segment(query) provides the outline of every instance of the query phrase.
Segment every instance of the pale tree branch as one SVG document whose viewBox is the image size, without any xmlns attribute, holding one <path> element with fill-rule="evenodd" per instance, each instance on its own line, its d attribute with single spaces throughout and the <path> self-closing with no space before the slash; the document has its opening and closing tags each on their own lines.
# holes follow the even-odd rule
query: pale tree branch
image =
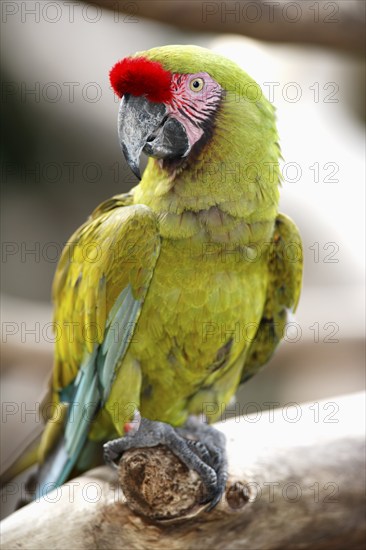
<svg viewBox="0 0 366 550">
<path fill-rule="evenodd" d="M 216 426 L 226 435 L 229 460 L 229 478 L 225 496 L 215 510 L 206 513 L 197 503 L 201 489 L 199 480 L 163 448 L 128 452 L 122 461 L 119 472 L 128 503 L 122 494 L 116 475 L 106 467 L 93 470 L 50 494 L 42 501 L 33 503 L 14 513 L 2 523 L 2 549 L 110 549 L 114 548 L 174 550 L 183 549 L 227 548 L 246 549 L 362 549 L 366 532 L 365 511 L 364 414 L 365 394 L 352 394 L 348 396 L 331 398 L 317 403 L 293 404 L 281 409 L 257 412 L 251 416 L 233 418 Z"/>
<path fill-rule="evenodd" d="M 363 0 L 299 0 L 295 1 L 289 0 L 215 0 L 211 1 L 201 0 L 109 0 L 92 3 L 113 11 L 115 20 L 122 20 L 127 23 L 139 22 L 140 18 L 146 18 L 172 25 L 190 31 L 206 33 L 237 34 L 268 41 L 319 45 L 357 53 L 365 52 L 365 4 Z"/>
</svg>

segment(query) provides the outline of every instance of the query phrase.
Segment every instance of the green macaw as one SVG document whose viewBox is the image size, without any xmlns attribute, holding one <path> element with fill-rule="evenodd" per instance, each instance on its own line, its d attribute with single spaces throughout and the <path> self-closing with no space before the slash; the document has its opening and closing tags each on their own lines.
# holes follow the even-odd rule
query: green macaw
<svg viewBox="0 0 366 550">
<path fill-rule="evenodd" d="M 128 193 L 115 196 L 99 206 L 71 238 L 60 259 L 53 285 L 57 334 L 52 386 L 52 408 L 38 451 L 40 487 L 52 488 L 63 483 L 74 471 L 89 468 L 103 443 L 106 462 L 112 462 L 128 448 L 152 446 L 163 442 L 190 467 L 198 471 L 206 487 L 206 499 L 213 507 L 223 494 L 226 478 L 224 442 L 210 427 L 190 420 L 191 416 L 206 413 L 209 423 L 218 419 L 223 406 L 231 400 L 239 385 L 267 362 L 283 335 L 287 310 L 295 310 L 299 298 L 302 273 L 301 238 L 292 220 L 278 212 L 280 174 L 279 163 L 280 152 L 273 108 L 254 81 L 233 62 L 204 48 L 178 45 L 151 49 L 119 61 L 110 72 L 111 85 L 121 98 L 118 121 L 118 133 L 125 159 L 138 177 L 141 151 L 150 157 L 140 183 Z M 190 431 L 199 444 L 185 437 Z"/>
</svg>

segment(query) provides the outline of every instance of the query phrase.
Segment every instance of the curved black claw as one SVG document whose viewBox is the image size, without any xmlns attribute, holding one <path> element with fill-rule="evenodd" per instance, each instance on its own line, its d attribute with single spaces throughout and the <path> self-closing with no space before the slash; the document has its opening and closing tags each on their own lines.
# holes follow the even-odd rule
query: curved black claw
<svg viewBox="0 0 366 550">
<path fill-rule="evenodd" d="M 113 445 L 114 441 L 119 441 L 117 440 L 113 440 L 108 442 L 103 445 L 103 454 L 104 462 L 109 466 L 110 466 L 115 469 L 119 469 L 116 461 L 120 458 L 121 454 L 115 451 Z"/>
<path fill-rule="evenodd" d="M 135 448 L 153 447 L 161 444 L 167 446 L 187 467 L 196 471 L 199 475 L 205 487 L 205 496 L 201 504 L 210 502 L 209 510 L 213 508 L 219 501 L 225 488 L 227 475 L 226 470 L 225 440 L 221 434 L 212 428 L 203 424 L 192 426 L 188 425 L 184 428 L 175 430 L 171 425 L 142 418 L 137 432 L 132 435 L 128 434 L 124 437 L 107 442 L 104 446 L 104 459 L 107 464 L 116 467 L 116 460 L 120 458 L 125 451 Z"/>
</svg>

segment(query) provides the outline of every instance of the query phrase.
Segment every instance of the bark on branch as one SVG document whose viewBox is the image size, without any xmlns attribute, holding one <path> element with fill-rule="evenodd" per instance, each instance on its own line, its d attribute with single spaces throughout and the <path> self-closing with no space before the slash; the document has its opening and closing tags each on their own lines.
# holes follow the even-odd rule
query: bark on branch
<svg viewBox="0 0 366 550">
<path fill-rule="evenodd" d="M 182 549 L 229 548 L 246 549 L 324 549 L 363 548 L 366 532 L 364 490 L 364 442 L 363 423 L 365 400 L 364 394 L 353 394 L 316 403 L 307 403 L 245 417 L 235 418 L 216 425 L 226 435 L 229 460 L 229 478 L 225 496 L 214 511 L 207 513 L 196 503 L 202 490 L 195 473 L 190 472 L 164 447 L 128 452 L 120 466 L 119 475 L 127 500 L 127 504 L 116 475 L 106 467 L 95 469 L 48 495 L 44 501 L 31 503 L 2 522 L 2 549 L 72 549 L 150 548 L 175 550 Z"/>
<path fill-rule="evenodd" d="M 303 0 L 295 2 L 291 0 L 228 0 L 224 1 L 216 0 L 209 1 L 203 0 L 133 0 L 100 0 L 92 3 L 113 10 L 115 20 L 122 20 L 128 23 L 138 22 L 142 17 L 177 26 L 188 31 L 239 34 L 266 41 L 287 42 L 322 45 L 351 52 L 362 53 L 365 48 L 365 3 L 359 0 L 317 0 Z"/>
</svg>

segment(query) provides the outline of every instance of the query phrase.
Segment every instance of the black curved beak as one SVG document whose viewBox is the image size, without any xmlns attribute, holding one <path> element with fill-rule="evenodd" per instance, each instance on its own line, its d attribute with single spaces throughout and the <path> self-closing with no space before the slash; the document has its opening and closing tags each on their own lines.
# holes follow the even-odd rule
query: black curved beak
<svg viewBox="0 0 366 550">
<path fill-rule="evenodd" d="M 142 150 L 147 155 L 162 159 L 178 159 L 187 155 L 189 151 L 189 143 L 184 126 L 177 120 L 168 116 L 165 104 L 151 102 L 142 96 L 133 96 L 126 93 L 121 100 L 118 118 L 118 130 L 121 146 L 126 160 L 134 174 L 140 179 L 139 161 Z"/>
</svg>

